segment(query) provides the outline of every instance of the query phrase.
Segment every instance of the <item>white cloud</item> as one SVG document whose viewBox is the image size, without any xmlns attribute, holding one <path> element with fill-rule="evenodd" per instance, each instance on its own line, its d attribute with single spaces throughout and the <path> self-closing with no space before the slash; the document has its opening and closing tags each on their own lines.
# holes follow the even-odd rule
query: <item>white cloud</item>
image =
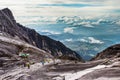
<svg viewBox="0 0 120 80">
<path fill-rule="evenodd" d="M 100 40 L 96 39 L 92 37 L 87 37 L 89 38 L 80 39 L 80 41 L 85 42 L 87 42 L 93 44 L 103 44 L 104 42 Z"/>
<path fill-rule="evenodd" d="M 99 51 L 99 48 L 95 47 L 97 48 L 94 48 L 95 51 Z"/>
<path fill-rule="evenodd" d="M 84 21 L 79 23 L 78 24 L 78 25 L 82 25 L 86 27 L 95 27 L 91 24 L 92 23 L 88 21 Z"/>
<path fill-rule="evenodd" d="M 80 39 L 80 41 L 85 42 L 89 42 L 85 39 Z"/>
<path fill-rule="evenodd" d="M 47 32 L 45 33 L 56 34 L 60 34 L 62 33 L 58 32 L 47 30 L 43 30 L 40 32 Z M 50 34 L 46 34 L 48 35 Z"/>
<path fill-rule="evenodd" d="M 115 23 L 118 25 L 120 25 L 120 21 L 119 21 Z"/>
<path fill-rule="evenodd" d="M 87 24 L 83 26 L 88 27 L 95 27 L 91 25 L 91 24 Z"/>
<path fill-rule="evenodd" d="M 58 23 L 63 23 L 71 25 L 75 27 L 81 27 L 79 26 L 94 28 L 92 27 L 97 27 L 94 25 L 107 24 L 116 24 L 114 23 L 119 24 L 119 18 L 120 16 L 114 15 L 102 15 L 104 16 L 100 16 L 88 17 L 74 16 L 71 17 L 67 16 L 60 17 L 57 19 L 56 19 Z"/>
<path fill-rule="evenodd" d="M 71 42 L 74 40 L 72 38 L 68 39 L 64 39 L 66 40 L 64 41 Z"/>
<path fill-rule="evenodd" d="M 114 11 L 112 10 L 120 9 L 119 0 L 113 1 L 115 0 L 91 0 L 93 1 L 85 0 L 65 0 L 67 1 L 63 0 L 18 0 L 20 1 L 16 0 L 0 0 L 0 8 L 3 8 L 8 7 L 14 12 L 15 16 L 73 16 L 77 15 L 82 16 L 91 16 L 100 15 L 108 13 L 111 13 L 108 11 Z M 59 3 L 68 4 L 78 4 L 95 5 L 93 6 L 77 7 L 72 7 L 56 6 L 44 6 L 36 7 L 40 4 L 61 4 Z M 113 14 L 112 12 L 111 14 Z"/>
<path fill-rule="evenodd" d="M 94 57 L 96 55 L 92 54 L 88 54 L 89 56 Z"/>
<path fill-rule="evenodd" d="M 56 23 L 56 21 L 57 17 L 48 17 L 36 16 L 38 17 L 34 16 L 36 17 L 16 17 L 17 21 L 20 23 L 27 24 L 25 25 L 30 24 L 41 24 L 46 23 L 44 24 L 49 24 L 54 23 L 52 24 Z M 28 20 L 28 18 L 29 18 L 29 19 Z"/>
<path fill-rule="evenodd" d="M 96 39 L 92 37 L 88 37 L 90 43 L 92 43 L 103 44 L 104 42 Z"/>
<path fill-rule="evenodd" d="M 54 16 L 58 17 L 61 16 L 88 16 L 93 17 L 106 14 L 112 14 L 110 15 L 116 14 L 114 15 L 119 15 L 119 12 L 115 12 L 116 10 L 120 10 L 120 4 L 119 6 L 120 1 L 118 0 L 91 0 L 93 1 L 85 0 L 0 0 L 0 8 L 4 8 L 7 7 L 11 9 L 14 14 L 15 18 L 18 17 L 17 20 L 18 21 L 24 24 L 26 22 L 27 23 L 31 23 L 27 21 L 32 21 L 36 22 L 37 20 L 36 18 L 36 20 L 34 19 L 29 20 L 29 19 L 25 21 L 25 20 L 19 18 L 19 16 L 45 16 L 43 17 Z M 78 7 L 71 7 L 67 6 L 69 7 L 61 6 L 40 6 L 40 4 L 75 4 L 86 5 L 86 6 Z M 74 25 L 79 25 L 79 23 L 75 23 L 72 21 L 74 20 L 70 20 L 69 22 L 68 20 L 68 24 L 72 23 L 76 24 Z M 86 24 L 83 26 L 88 27 L 93 27 L 92 24 Z M 43 18 L 39 19 L 38 20 L 39 21 L 41 22 L 43 19 Z M 48 19 L 46 19 L 44 18 L 44 21 Z M 92 23 L 95 24 L 99 24 L 97 23 Z M 92 6 L 87 6 L 88 5 L 90 5 Z M 24 20 L 25 22 L 23 22 Z"/>
<path fill-rule="evenodd" d="M 74 29 L 73 31 L 73 28 L 69 27 L 65 28 L 64 29 L 64 33 L 73 33 Z"/>
</svg>

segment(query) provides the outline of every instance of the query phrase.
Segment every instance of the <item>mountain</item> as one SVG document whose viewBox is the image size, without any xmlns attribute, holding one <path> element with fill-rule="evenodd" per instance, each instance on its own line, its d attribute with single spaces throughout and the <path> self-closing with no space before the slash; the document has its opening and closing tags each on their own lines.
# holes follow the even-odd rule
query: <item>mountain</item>
<svg viewBox="0 0 120 80">
<path fill-rule="evenodd" d="M 116 45 L 111 46 L 99 53 L 93 58 L 92 59 L 92 60 L 96 60 L 110 58 L 116 58 L 120 57 L 120 44 L 116 44 Z"/>
<path fill-rule="evenodd" d="M 41 35 L 34 30 L 35 29 L 30 29 L 26 27 L 21 25 L 22 24 L 17 23 L 11 11 L 7 8 L 6 8 L 2 10 L 0 10 L 0 35 L 2 40 L 4 36 L 6 41 L 5 43 L 3 39 L 0 43 L 1 45 L 5 45 L 6 46 L 0 46 L 0 57 L 2 57 L 4 55 L 4 57 L 6 57 L 10 54 L 12 55 L 14 54 L 18 54 L 19 50 L 21 50 L 18 46 L 22 47 L 27 45 L 31 45 L 33 47 L 31 48 L 35 47 L 34 49 L 38 48 L 43 51 L 47 54 L 49 53 L 53 56 L 57 58 L 63 58 L 67 59 L 76 60 L 82 61 L 82 60 L 81 56 L 76 53 L 76 52 L 71 50 L 71 49 L 68 48 L 63 44 L 59 41 L 56 41 L 46 36 Z M 18 41 L 17 47 L 16 48 L 16 44 L 12 45 L 11 44 Z M 13 42 L 9 42 L 6 38 L 11 39 L 9 40 L 13 40 Z M 10 45 L 10 47 L 8 47 L 8 42 Z M 4 47 L 4 49 L 8 49 L 7 50 L 3 50 L 3 48 Z M 26 44 L 22 44 L 22 42 L 24 43 Z M 21 42 L 21 44 L 18 43 Z M 6 55 L 5 55 L 6 53 L 8 54 Z M 13 51 L 10 50 L 12 49 Z M 10 52 L 8 53 L 6 52 Z M 28 47 L 29 49 L 29 46 Z"/>
</svg>

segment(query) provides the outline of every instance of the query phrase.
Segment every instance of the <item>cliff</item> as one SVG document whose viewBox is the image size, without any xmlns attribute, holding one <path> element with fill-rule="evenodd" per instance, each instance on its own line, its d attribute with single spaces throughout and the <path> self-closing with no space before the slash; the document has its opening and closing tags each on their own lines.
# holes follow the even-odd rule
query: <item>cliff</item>
<svg viewBox="0 0 120 80">
<path fill-rule="evenodd" d="M 0 10 L 0 36 L 2 36 L 18 40 L 23 41 L 40 49 L 46 51 L 44 52 L 49 53 L 53 56 L 57 58 L 63 58 L 67 59 L 76 60 L 82 61 L 82 58 L 74 51 L 72 51 L 72 50 L 68 48 L 63 44 L 59 41 L 56 41 L 46 36 L 41 35 L 37 33 L 34 29 L 30 29 L 26 27 L 21 25 L 22 24 L 17 23 L 11 11 L 7 8 L 6 8 L 2 10 Z M 2 50 L 0 54 L 1 54 L 0 57 L 5 54 L 3 54 L 2 46 L 1 45 L 0 50 Z M 6 53 L 5 51 L 4 53 Z M 17 55 L 17 52 L 16 53 Z"/>
</svg>

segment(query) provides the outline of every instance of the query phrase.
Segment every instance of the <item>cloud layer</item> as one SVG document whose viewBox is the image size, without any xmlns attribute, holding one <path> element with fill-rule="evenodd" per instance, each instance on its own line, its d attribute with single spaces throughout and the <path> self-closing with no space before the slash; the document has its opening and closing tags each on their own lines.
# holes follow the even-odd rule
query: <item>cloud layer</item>
<svg viewBox="0 0 120 80">
<path fill-rule="evenodd" d="M 16 0 L 0 0 L 0 8 L 10 7 L 8 8 L 12 9 L 16 16 L 76 16 L 74 15 L 79 16 L 93 16 L 107 14 L 118 14 L 119 16 L 120 11 L 120 7 L 119 3 L 120 1 L 118 0 L 90 0 L 92 1 L 86 0 L 18 0 L 20 1 Z"/>
<path fill-rule="evenodd" d="M 93 28 L 97 26 L 95 25 L 99 26 L 97 25 L 108 24 L 113 24 L 117 25 L 115 24 L 120 25 L 120 18 L 119 20 L 120 16 L 114 16 L 108 15 L 104 15 L 104 16 L 90 17 L 84 17 L 78 16 L 68 17 L 66 16 L 60 17 L 57 19 L 56 20 L 57 23 L 63 23 L 76 27 L 80 27 L 81 26 L 91 28 Z"/>
</svg>

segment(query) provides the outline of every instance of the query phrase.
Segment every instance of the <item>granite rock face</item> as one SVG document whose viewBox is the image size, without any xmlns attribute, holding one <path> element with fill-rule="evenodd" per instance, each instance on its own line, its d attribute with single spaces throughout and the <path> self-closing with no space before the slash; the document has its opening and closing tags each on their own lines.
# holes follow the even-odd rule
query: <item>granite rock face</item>
<svg viewBox="0 0 120 80">
<path fill-rule="evenodd" d="M 120 44 L 116 44 L 116 45 L 111 46 L 99 53 L 91 60 L 96 60 L 110 58 L 119 58 L 120 56 Z"/>
<path fill-rule="evenodd" d="M 41 35 L 37 33 L 34 29 L 30 29 L 26 27 L 21 25 L 22 24 L 17 23 L 11 11 L 7 8 L 6 8 L 2 10 L 0 10 L 0 35 L 7 37 L 13 38 L 14 39 L 21 40 L 38 48 L 43 50 L 48 53 L 49 53 L 55 57 L 60 58 L 64 58 L 74 60 L 78 60 L 82 61 L 82 59 L 80 55 L 79 55 L 74 51 L 73 51 L 65 46 L 65 45 L 58 41 L 56 41 L 46 36 Z M 2 49 L 1 47 L 0 51 Z"/>
</svg>

